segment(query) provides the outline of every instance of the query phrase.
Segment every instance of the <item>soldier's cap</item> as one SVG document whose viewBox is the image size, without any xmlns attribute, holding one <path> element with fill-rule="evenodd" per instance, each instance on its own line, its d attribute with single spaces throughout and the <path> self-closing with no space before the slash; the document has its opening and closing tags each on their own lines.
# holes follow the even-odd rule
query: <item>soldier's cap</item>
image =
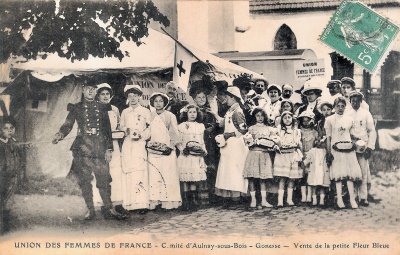
<svg viewBox="0 0 400 255">
<path fill-rule="evenodd" d="M 282 91 L 281 87 L 279 85 L 275 84 L 272 84 L 268 85 L 267 89 L 267 93 L 269 93 L 269 91 L 273 89 L 278 90 L 279 93 L 283 92 Z"/>
<path fill-rule="evenodd" d="M 352 91 L 351 93 L 350 91 L 349 98 L 350 99 L 353 97 L 361 97 L 359 98 L 364 99 L 364 96 L 361 92 L 357 91 Z"/>
<path fill-rule="evenodd" d="M 309 111 L 305 111 L 301 113 L 298 117 L 298 119 L 305 117 L 307 117 L 313 119 L 314 119 L 315 115 L 313 112 Z"/>
<path fill-rule="evenodd" d="M 124 93 L 127 94 L 132 93 L 142 95 L 143 93 L 143 92 L 140 86 L 138 85 L 129 84 L 124 87 Z"/>
<path fill-rule="evenodd" d="M 328 80 L 327 87 L 328 88 L 329 88 L 335 85 L 341 85 L 341 81 L 339 80 L 330 80 L 329 82 Z"/>
<path fill-rule="evenodd" d="M 98 84 L 97 87 L 97 93 L 98 93 L 103 89 L 107 89 L 112 93 L 113 91 L 111 87 L 108 83 L 100 83 L 102 84 Z"/>
<path fill-rule="evenodd" d="M 168 107 L 166 106 L 168 105 L 170 100 L 169 101 L 169 97 L 165 94 L 160 92 L 155 92 L 150 95 L 149 100 L 151 106 L 154 107 L 154 101 L 155 97 L 160 96 L 161 96 L 164 102 L 164 107 Z"/>
<path fill-rule="evenodd" d="M 353 87 L 355 87 L 355 82 L 352 78 L 348 77 L 344 77 L 341 79 L 342 87 L 344 83 L 348 83 L 349 84 Z"/>
<path fill-rule="evenodd" d="M 282 91 L 285 90 L 293 91 L 293 86 L 289 84 L 283 84 L 282 87 Z"/>
</svg>

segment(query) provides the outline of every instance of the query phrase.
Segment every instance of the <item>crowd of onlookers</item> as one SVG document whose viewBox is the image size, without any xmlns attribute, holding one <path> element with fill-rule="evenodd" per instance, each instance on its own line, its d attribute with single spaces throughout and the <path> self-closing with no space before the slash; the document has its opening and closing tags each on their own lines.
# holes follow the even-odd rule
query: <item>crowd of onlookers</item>
<svg viewBox="0 0 400 255">
<path fill-rule="evenodd" d="M 68 116 L 52 142 L 57 143 L 69 134 L 74 123 L 78 123 L 78 134 L 71 148 L 74 158 L 70 172 L 76 175 L 89 211 L 85 219 L 94 219 L 96 205 L 101 203 L 103 216 L 125 219 L 129 211 L 136 210 L 143 212 L 156 208 L 194 210 L 202 203 L 222 203 L 226 206 L 247 200 L 250 208 L 292 206 L 298 203 L 325 206 L 329 201 L 338 209 L 346 208 L 342 196 L 344 186 L 349 198 L 349 207 L 368 206 L 368 192 L 370 177 L 368 160 L 375 145 L 376 135 L 373 120 L 362 93 L 357 91 L 354 80 L 348 77 L 329 81 L 313 78 L 305 82 L 301 89 L 295 91 L 290 84 L 278 85 L 262 80 L 253 81 L 247 77 L 239 77 L 230 84 L 225 81 L 198 80 L 189 85 L 189 94 L 194 103 L 183 102 L 177 98 L 177 88 L 173 82 L 166 84 L 166 93 L 155 92 L 149 97 L 150 107 L 141 106 L 142 89 L 138 84 L 126 85 L 124 89 L 127 105 L 120 115 L 119 109 L 109 103 L 114 94 L 111 86 L 105 83 L 96 85 L 84 84 L 82 102 L 68 105 Z M 10 118 L 4 118 L 1 125 L 0 149 L 1 187 L 2 207 L 10 192 L 3 183 L 13 181 L 19 164 L 18 145 L 13 137 L 16 123 Z M 328 87 L 330 95 L 321 96 L 324 87 Z M 271 193 L 277 193 L 277 201 L 269 199 Z M 296 94 L 302 100 L 293 100 Z"/>
</svg>

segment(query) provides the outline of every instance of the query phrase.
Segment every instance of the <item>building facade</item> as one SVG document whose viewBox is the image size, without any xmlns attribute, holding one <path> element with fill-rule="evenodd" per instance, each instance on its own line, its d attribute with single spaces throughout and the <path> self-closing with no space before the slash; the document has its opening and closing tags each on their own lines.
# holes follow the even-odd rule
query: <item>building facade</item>
<svg viewBox="0 0 400 255">
<path fill-rule="evenodd" d="M 322 59 L 325 67 L 325 79 L 339 79 L 344 76 L 354 77 L 358 88 L 364 92 L 371 106 L 371 110 L 377 119 L 394 120 L 400 119 L 400 113 L 397 109 L 400 105 L 400 57 L 400 42 L 396 42 L 383 66 L 372 75 L 337 54 L 329 47 L 317 40 L 341 1 L 301 0 L 251 0 L 249 1 L 177 1 L 178 38 L 194 46 L 210 52 L 225 52 L 229 53 L 236 52 L 241 54 L 279 50 L 309 49 L 315 52 L 317 59 Z M 362 1 L 383 16 L 388 18 L 396 24 L 400 24 L 400 2 L 384 0 L 367 0 Z M 265 77 L 269 82 L 280 83 L 276 78 Z M 218 55 L 223 57 L 224 53 Z"/>
</svg>

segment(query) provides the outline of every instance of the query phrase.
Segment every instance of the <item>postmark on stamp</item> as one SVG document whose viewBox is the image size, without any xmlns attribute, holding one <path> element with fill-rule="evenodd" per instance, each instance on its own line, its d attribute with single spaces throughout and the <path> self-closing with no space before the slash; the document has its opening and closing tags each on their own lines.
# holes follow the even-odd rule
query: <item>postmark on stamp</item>
<svg viewBox="0 0 400 255">
<path fill-rule="evenodd" d="M 363 68 L 372 73 L 375 71 L 388 52 L 399 31 L 399 27 L 367 6 L 357 1 L 346 0 L 341 3 L 321 35 L 319 39 L 324 43 L 352 61 L 358 64 Z"/>
</svg>

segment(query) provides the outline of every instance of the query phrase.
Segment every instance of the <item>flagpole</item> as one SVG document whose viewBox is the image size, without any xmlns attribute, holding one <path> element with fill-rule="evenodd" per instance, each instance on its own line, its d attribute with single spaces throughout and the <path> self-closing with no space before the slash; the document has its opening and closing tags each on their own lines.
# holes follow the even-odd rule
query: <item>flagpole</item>
<svg viewBox="0 0 400 255">
<path fill-rule="evenodd" d="M 184 45 L 171 35 L 163 28 L 160 29 L 171 38 L 183 48 L 196 58 L 198 61 L 202 61 L 201 59 L 196 56 L 193 52 L 186 47 Z"/>
</svg>

